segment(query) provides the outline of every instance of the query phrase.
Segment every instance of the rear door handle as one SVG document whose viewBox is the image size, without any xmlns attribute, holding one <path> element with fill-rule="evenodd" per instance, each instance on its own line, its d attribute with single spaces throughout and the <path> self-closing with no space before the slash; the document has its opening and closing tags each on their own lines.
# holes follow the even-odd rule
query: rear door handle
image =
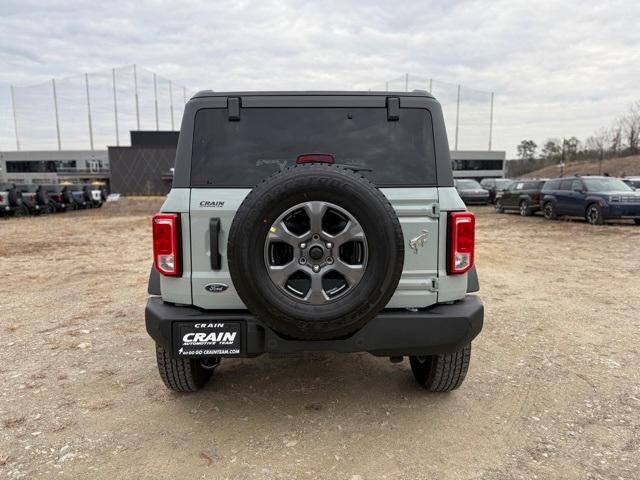
<svg viewBox="0 0 640 480">
<path fill-rule="evenodd" d="M 221 256 L 219 252 L 219 242 L 220 222 L 220 218 L 210 218 L 210 258 L 211 266 L 212 270 L 221 270 Z"/>
</svg>

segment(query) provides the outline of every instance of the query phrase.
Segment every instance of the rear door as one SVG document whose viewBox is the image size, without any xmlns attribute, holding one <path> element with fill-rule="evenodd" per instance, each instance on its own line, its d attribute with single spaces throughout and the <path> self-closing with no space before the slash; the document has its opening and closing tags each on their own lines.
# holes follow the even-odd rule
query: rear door
<svg viewBox="0 0 640 480">
<path fill-rule="evenodd" d="M 295 164 L 298 155 L 312 153 L 330 153 L 336 162 L 355 169 L 380 187 L 396 211 L 403 230 L 405 250 L 404 268 L 400 283 L 388 306 L 423 307 L 436 303 L 437 296 L 439 219 L 432 122 L 428 109 L 400 108 L 398 118 L 390 120 L 384 97 L 376 99 L 376 106 L 369 106 L 363 101 L 355 107 L 337 105 L 325 108 L 315 99 L 294 98 L 290 107 L 265 106 L 265 100 L 242 97 L 239 115 L 231 116 L 229 108 L 209 108 L 199 110 L 195 118 L 191 165 L 190 217 L 192 288 L 193 304 L 202 308 L 231 309 L 245 308 L 235 289 L 229 273 L 226 252 L 228 235 L 235 213 L 250 190 L 265 177 Z M 272 96 L 267 101 L 278 103 Z"/>
</svg>

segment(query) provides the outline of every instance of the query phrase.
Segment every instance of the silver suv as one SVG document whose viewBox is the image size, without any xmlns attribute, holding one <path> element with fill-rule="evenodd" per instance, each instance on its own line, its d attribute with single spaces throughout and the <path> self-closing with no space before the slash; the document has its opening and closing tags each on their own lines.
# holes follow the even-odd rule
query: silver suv
<svg viewBox="0 0 640 480">
<path fill-rule="evenodd" d="M 145 327 L 156 343 L 158 369 L 166 387 L 178 391 L 196 391 L 204 386 L 223 357 L 253 357 L 266 353 L 288 353 L 315 350 L 370 353 L 399 361 L 408 356 L 416 380 L 430 391 L 449 391 L 460 386 L 468 369 L 472 341 L 483 326 L 483 305 L 474 293 L 479 287 L 474 265 L 474 215 L 467 211 L 454 186 L 446 133 L 440 104 L 427 93 L 353 92 L 308 92 L 220 93 L 205 90 L 195 95 L 186 105 L 177 151 L 172 189 L 152 223 L 154 265 L 150 275 Z"/>
</svg>

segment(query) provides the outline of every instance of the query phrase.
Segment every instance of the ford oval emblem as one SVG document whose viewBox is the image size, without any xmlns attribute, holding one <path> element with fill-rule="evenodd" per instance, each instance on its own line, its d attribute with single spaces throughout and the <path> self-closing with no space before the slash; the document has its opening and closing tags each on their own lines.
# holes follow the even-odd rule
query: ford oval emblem
<svg viewBox="0 0 640 480">
<path fill-rule="evenodd" d="M 204 288 L 209 292 L 214 293 L 218 293 L 223 292 L 228 289 L 228 285 L 221 283 L 213 283 L 209 284 L 206 284 Z"/>
</svg>

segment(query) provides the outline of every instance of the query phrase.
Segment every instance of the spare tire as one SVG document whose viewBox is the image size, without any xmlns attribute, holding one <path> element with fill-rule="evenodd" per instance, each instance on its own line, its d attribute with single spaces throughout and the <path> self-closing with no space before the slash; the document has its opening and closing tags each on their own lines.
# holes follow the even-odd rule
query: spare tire
<svg viewBox="0 0 640 480">
<path fill-rule="evenodd" d="M 45 206 L 49 205 L 50 203 L 50 197 L 48 192 L 42 187 L 38 187 L 36 195 L 36 200 L 38 205 Z"/>
<path fill-rule="evenodd" d="M 400 223 L 388 199 L 369 180 L 348 169 L 330 164 L 302 164 L 277 173 L 266 179 L 249 193 L 237 211 L 230 229 L 227 248 L 228 265 L 234 286 L 243 302 L 251 312 L 277 332 L 291 338 L 314 340 L 337 338 L 352 333 L 360 328 L 385 306 L 395 291 L 402 272 L 404 259 L 404 243 Z"/>
<path fill-rule="evenodd" d="M 17 207 L 21 205 L 22 205 L 22 193 L 14 186 L 13 186 L 9 189 L 8 193 L 8 197 L 9 205 L 12 207 Z"/>
</svg>

